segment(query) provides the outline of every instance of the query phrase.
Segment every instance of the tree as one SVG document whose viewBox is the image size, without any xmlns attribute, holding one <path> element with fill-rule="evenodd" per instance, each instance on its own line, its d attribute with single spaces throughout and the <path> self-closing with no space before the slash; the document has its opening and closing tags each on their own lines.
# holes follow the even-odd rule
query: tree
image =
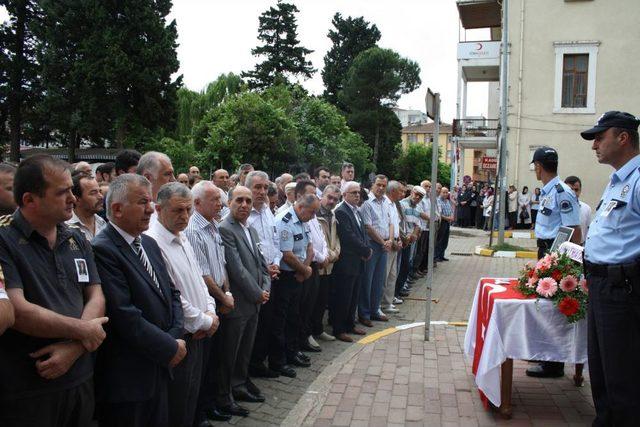
<svg viewBox="0 0 640 427">
<path fill-rule="evenodd" d="M 278 1 L 277 7 L 271 7 L 260 16 L 259 21 L 258 39 L 264 43 L 251 51 L 254 56 L 264 56 L 265 60 L 255 66 L 253 71 L 243 72 L 242 76 L 249 79 L 248 83 L 251 88 L 265 88 L 278 83 L 289 83 L 289 77 L 297 77 L 310 78 L 315 71 L 310 62 L 306 60 L 306 56 L 314 51 L 301 47 L 297 32 L 297 25 L 295 15 L 299 10 L 294 4 Z"/>
<path fill-rule="evenodd" d="M 353 17 L 342 18 L 341 13 L 336 13 L 332 20 L 333 29 L 329 30 L 328 36 L 332 43 L 332 46 L 324 57 L 324 68 L 322 72 L 322 78 L 325 86 L 324 97 L 331 103 L 339 106 L 338 94 L 342 89 L 342 83 L 348 70 L 356 56 L 369 48 L 374 47 L 381 37 L 381 33 L 375 24 L 371 24 L 362 17 L 352 18 Z"/>
<path fill-rule="evenodd" d="M 373 163 L 379 168 L 381 141 L 381 120 L 390 111 L 390 107 L 395 105 L 400 96 L 416 89 L 421 83 L 419 75 L 420 69 L 416 62 L 401 57 L 393 50 L 374 47 L 361 53 L 356 57 L 348 71 L 338 98 L 346 107 L 349 124 L 353 129 L 362 134 L 364 139 L 373 149 Z M 372 137 L 368 137 L 372 128 Z"/>
<path fill-rule="evenodd" d="M 214 168 L 222 165 L 234 168 L 243 163 L 251 163 L 257 168 L 272 173 L 289 169 L 301 156 L 302 148 L 297 141 L 294 122 L 283 110 L 275 107 L 255 92 L 244 92 L 211 109 L 203 119 L 208 130 L 208 137 L 202 142 L 196 140 L 196 149 L 202 154 L 204 163 Z"/>
<path fill-rule="evenodd" d="M 396 171 L 398 179 L 404 180 L 405 182 L 418 185 L 423 180 L 431 178 L 432 156 L 432 145 L 413 144 L 395 160 Z M 451 166 L 442 162 L 438 162 L 438 182 L 446 186 L 449 185 L 451 174 Z"/>
<path fill-rule="evenodd" d="M 26 139 L 33 141 L 33 136 L 37 132 L 38 124 L 36 106 L 42 93 L 38 71 L 38 65 L 36 59 L 36 36 L 33 31 L 39 23 L 41 12 L 37 1 L 29 0 L 0 0 L 0 7 L 5 7 L 10 19 L 0 26 L 0 137 L 2 141 L 10 140 L 10 159 L 15 162 L 19 162 L 21 141 Z M 25 134 L 25 129 L 35 129 L 35 132 Z"/>
</svg>

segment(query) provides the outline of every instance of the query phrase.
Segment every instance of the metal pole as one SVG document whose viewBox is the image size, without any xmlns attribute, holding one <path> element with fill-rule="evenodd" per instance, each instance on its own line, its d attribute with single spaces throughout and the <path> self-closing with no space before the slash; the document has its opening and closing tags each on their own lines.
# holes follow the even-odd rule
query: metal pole
<svg viewBox="0 0 640 427">
<path fill-rule="evenodd" d="M 425 329 L 424 334 L 424 340 L 429 342 L 432 291 L 433 281 L 433 269 L 435 238 L 435 228 L 436 206 L 437 201 L 436 194 L 436 187 L 439 159 L 438 147 L 440 127 L 440 98 L 439 93 L 435 93 L 435 107 L 434 130 L 432 146 L 431 181 L 432 185 L 430 197 L 431 205 L 430 209 L 429 230 L 428 272 L 427 274 L 426 289 Z"/>
<path fill-rule="evenodd" d="M 500 78 L 501 104 L 499 154 L 498 174 L 499 190 L 499 195 L 500 199 L 498 217 L 498 244 L 504 244 L 504 237 L 506 213 L 505 208 L 507 207 L 505 194 L 507 181 L 506 178 L 506 163 L 507 123 L 508 83 L 508 28 L 508 8 L 509 0 L 503 0 L 502 13 L 502 19 L 501 66 L 500 70 L 501 74 Z"/>
</svg>

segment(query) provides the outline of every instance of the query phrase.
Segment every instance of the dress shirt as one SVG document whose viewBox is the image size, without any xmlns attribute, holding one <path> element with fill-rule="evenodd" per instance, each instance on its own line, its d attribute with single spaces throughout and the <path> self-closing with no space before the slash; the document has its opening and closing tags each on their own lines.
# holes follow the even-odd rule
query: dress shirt
<svg viewBox="0 0 640 427">
<path fill-rule="evenodd" d="M 420 227 L 421 221 L 420 214 L 423 213 L 420 202 L 414 205 L 410 198 L 406 198 L 400 201 L 401 206 L 404 212 L 407 228 L 407 232 L 408 234 L 412 233 L 415 227 Z"/>
<path fill-rule="evenodd" d="M 389 240 L 389 232 L 390 218 L 388 206 L 385 200 L 385 195 L 379 199 L 377 198 L 370 198 L 361 205 L 360 210 L 365 225 L 371 226 L 383 240 Z"/>
<path fill-rule="evenodd" d="M 581 243 L 584 247 L 584 243 L 586 240 L 592 216 L 592 210 L 590 206 L 584 202 L 579 200 L 580 210 L 580 223 L 582 235 L 582 241 Z"/>
<path fill-rule="evenodd" d="M 450 200 L 439 198 L 437 199 L 438 205 L 440 209 L 441 216 L 452 217 L 453 215 L 453 211 Z"/>
<path fill-rule="evenodd" d="M 239 223 L 243 229 L 245 236 L 247 240 L 248 245 L 251 251 L 254 252 L 251 235 L 250 233 L 249 226 L 241 223 Z"/>
<path fill-rule="evenodd" d="M 362 226 L 358 208 L 344 201 L 343 203 L 346 203 L 347 205 L 352 211 L 354 215 L 359 226 Z"/>
<path fill-rule="evenodd" d="M 253 208 L 247 221 L 247 225 L 253 227 L 258 234 L 260 240 L 259 244 L 259 248 L 268 265 L 273 264 L 279 265 L 282 254 L 279 248 L 279 238 L 276 227 L 275 217 L 269 208 L 268 204 L 264 203 L 260 211 Z"/>
<path fill-rule="evenodd" d="M 208 221 L 199 212 L 194 211 L 184 232 L 192 247 L 201 270 L 204 276 L 211 276 L 216 284 L 221 288 L 227 279 L 225 267 L 226 263 L 224 249 L 216 220 Z"/>
<path fill-rule="evenodd" d="M 98 215 L 94 214 L 95 227 L 95 233 L 86 225 L 79 218 L 74 211 L 71 218 L 65 223 L 68 225 L 78 227 L 86 237 L 88 241 L 91 241 L 107 224 L 105 220 Z"/>
<path fill-rule="evenodd" d="M 0 300 L 4 299 L 8 299 L 8 296 L 4 288 L 5 287 L 0 287 Z"/>
<path fill-rule="evenodd" d="M 314 255 L 313 262 L 323 263 L 327 259 L 328 255 L 328 246 L 321 226 L 316 216 L 314 216 L 308 223 L 310 231 L 310 237 L 312 245 L 314 251 Z"/>
<path fill-rule="evenodd" d="M 387 204 L 387 210 L 389 214 L 390 222 L 393 226 L 393 234 L 394 232 L 393 238 L 398 239 L 400 235 L 400 217 L 397 209 L 395 203 L 390 200 L 387 196 L 384 196 L 385 203 Z"/>
<path fill-rule="evenodd" d="M 175 286 L 180 292 L 181 303 L 184 314 L 184 329 L 191 334 L 201 330 L 209 330 L 214 320 L 204 312 L 215 312 L 215 301 L 209 294 L 194 252 L 188 240 L 183 233 L 175 235 L 166 229 L 161 223 L 157 222 L 149 231 L 149 236 L 155 239 L 161 250 L 169 275 Z"/>
<path fill-rule="evenodd" d="M 292 203 L 291 203 L 287 200 L 285 203 L 276 210 L 276 215 L 278 215 L 282 213 L 283 212 L 285 212 L 290 209 L 293 205 Z"/>
</svg>

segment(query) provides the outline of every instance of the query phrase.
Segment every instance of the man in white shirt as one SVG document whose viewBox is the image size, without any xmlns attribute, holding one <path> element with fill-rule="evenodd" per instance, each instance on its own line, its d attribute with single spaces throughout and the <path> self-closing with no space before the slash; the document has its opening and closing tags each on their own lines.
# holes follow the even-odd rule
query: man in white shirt
<svg viewBox="0 0 640 427">
<path fill-rule="evenodd" d="M 388 210 L 391 223 L 393 227 L 393 244 L 387 256 L 387 262 L 384 287 L 381 299 L 381 310 L 390 313 L 395 313 L 400 311 L 394 306 L 393 301 L 395 294 L 396 282 L 398 274 L 398 255 L 402 248 L 402 242 L 400 238 L 400 215 L 396 203 L 400 201 L 404 195 L 404 189 L 401 183 L 397 181 L 390 181 L 387 187 L 387 194 L 384 201 L 388 204 Z"/>
<path fill-rule="evenodd" d="M 582 240 L 581 245 L 584 246 L 591 221 L 592 215 L 592 208 L 587 204 L 581 200 L 579 200 L 580 210 L 580 223 L 582 234 Z M 571 187 L 575 194 L 578 199 L 580 198 L 582 187 L 581 180 L 576 176 L 570 176 L 565 179 L 565 183 Z"/>
<path fill-rule="evenodd" d="M 323 166 L 318 166 L 314 171 L 314 179 L 316 186 L 316 194 L 319 199 L 321 199 L 324 190 L 326 186 L 330 184 L 330 178 L 331 176 L 330 171 L 327 167 Z"/>
<path fill-rule="evenodd" d="M 174 379 L 169 384 L 169 413 L 170 425 L 181 426 L 193 426 L 204 364 L 204 339 L 212 336 L 217 330 L 219 323 L 215 310 L 215 300 L 210 296 L 194 252 L 187 238 L 182 232 L 187 227 L 193 204 L 191 191 L 181 183 L 176 182 L 162 185 L 157 194 L 156 210 L 158 214 L 158 221 L 150 228 L 148 235 L 156 240 L 160 248 L 170 277 L 176 287 L 180 292 L 184 318 L 185 339 L 187 347 L 187 354 L 183 361 L 173 370 Z"/>
<path fill-rule="evenodd" d="M 65 222 L 70 226 L 79 228 L 89 242 L 90 241 L 106 226 L 106 221 L 96 214 L 102 211 L 104 198 L 99 189 L 99 185 L 94 177 L 83 172 L 74 172 L 72 179 L 73 184 L 72 191 L 76 199 L 73 212 L 72 218 Z"/>
</svg>

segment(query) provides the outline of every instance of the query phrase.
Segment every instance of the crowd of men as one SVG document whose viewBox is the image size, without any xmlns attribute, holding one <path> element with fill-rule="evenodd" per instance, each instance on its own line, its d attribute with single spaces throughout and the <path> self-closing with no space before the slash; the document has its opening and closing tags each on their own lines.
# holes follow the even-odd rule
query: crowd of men
<svg viewBox="0 0 640 427">
<path fill-rule="evenodd" d="M 16 166 L 0 164 L 0 334 L 0 426 L 87 426 L 96 421 L 101 426 L 197 426 L 250 414 L 239 402 L 261 402 L 266 399 L 251 377 L 296 377 L 296 369 L 312 366 L 312 353 L 322 351 L 322 341 L 352 342 L 376 322 L 386 322 L 410 293 L 412 284 L 426 273 L 429 234 L 430 192 L 438 191 L 436 257 L 443 262 L 453 215 L 447 188 L 424 181 L 415 187 L 377 174 L 368 190 L 355 181 L 354 165 L 345 162 L 338 175 L 322 165 L 312 172 L 274 177 L 243 163 L 233 175 L 220 168 L 206 181 L 194 165 L 176 178 L 171 159 L 163 153 L 123 150 L 113 162 L 93 167 L 84 161 L 72 166 L 47 155 L 31 156 Z"/>
</svg>

